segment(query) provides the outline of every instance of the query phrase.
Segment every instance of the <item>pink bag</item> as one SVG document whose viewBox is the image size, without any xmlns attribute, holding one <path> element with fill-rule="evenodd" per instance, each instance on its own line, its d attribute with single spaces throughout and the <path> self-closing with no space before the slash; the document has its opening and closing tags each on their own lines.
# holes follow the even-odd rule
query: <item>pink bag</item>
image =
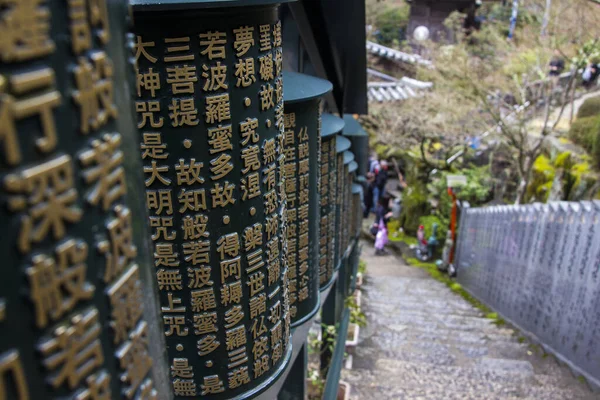
<svg viewBox="0 0 600 400">
<path fill-rule="evenodd" d="M 375 248 L 378 250 L 383 250 L 385 246 L 388 242 L 388 232 L 382 219 L 379 224 L 379 229 L 376 236 L 375 241 Z"/>
</svg>

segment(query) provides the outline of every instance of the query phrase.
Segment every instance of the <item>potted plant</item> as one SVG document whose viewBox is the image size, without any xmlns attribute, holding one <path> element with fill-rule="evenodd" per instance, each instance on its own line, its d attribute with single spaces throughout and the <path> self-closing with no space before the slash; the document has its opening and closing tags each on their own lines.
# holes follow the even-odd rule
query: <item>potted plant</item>
<svg viewBox="0 0 600 400">
<path fill-rule="evenodd" d="M 350 317 L 348 334 L 348 338 L 345 344 L 347 351 L 357 346 L 359 337 L 360 327 L 366 326 L 366 318 L 365 314 L 361 312 L 360 308 L 356 301 L 355 296 L 349 296 L 346 300 L 346 307 L 348 307 L 350 311 Z"/>
<path fill-rule="evenodd" d="M 338 326 L 322 324 L 318 332 L 309 332 L 308 345 L 309 356 L 316 356 L 315 362 L 309 362 L 308 368 L 307 385 L 308 400 L 320 400 L 323 394 L 328 368 L 321 370 L 319 362 L 321 355 L 327 351 L 333 354 L 337 338 Z"/>
</svg>

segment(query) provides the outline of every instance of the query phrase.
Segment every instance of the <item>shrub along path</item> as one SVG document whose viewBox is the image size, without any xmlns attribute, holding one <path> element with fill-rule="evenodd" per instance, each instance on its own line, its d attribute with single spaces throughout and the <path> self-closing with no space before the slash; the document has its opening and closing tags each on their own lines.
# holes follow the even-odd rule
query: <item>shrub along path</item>
<svg viewBox="0 0 600 400">
<path fill-rule="evenodd" d="M 410 266 L 394 255 L 376 257 L 371 243 L 363 242 L 363 257 L 367 264 L 367 273 L 362 289 L 362 309 L 367 317 L 367 327 L 361 328 L 359 344 L 353 353 L 353 369 L 343 371 L 343 379 L 351 384 L 351 398 L 356 400 L 417 399 L 437 400 L 446 399 L 539 399 L 548 400 L 599 399 L 585 385 L 572 376 L 569 370 L 557 364 L 551 356 L 544 357 L 539 350 L 523 341 L 513 329 L 495 324 L 477 309 L 442 283 L 433 279 L 424 270 Z"/>
</svg>

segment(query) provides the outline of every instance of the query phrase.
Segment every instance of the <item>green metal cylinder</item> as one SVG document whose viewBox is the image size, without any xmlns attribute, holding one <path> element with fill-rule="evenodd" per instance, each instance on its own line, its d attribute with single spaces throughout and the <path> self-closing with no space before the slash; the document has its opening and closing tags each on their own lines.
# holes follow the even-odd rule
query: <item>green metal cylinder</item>
<svg viewBox="0 0 600 400">
<path fill-rule="evenodd" d="M 352 197 L 351 214 L 351 234 L 350 241 L 359 238 L 362 221 L 363 214 L 362 205 L 363 204 L 362 197 L 363 190 L 361 185 L 356 183 L 352 183 L 351 188 Z M 357 169 L 357 164 L 354 162 L 352 162 L 349 167 L 349 171 L 352 176 L 355 176 Z"/>
<path fill-rule="evenodd" d="M 338 237 L 336 221 L 337 216 L 336 212 L 337 208 L 337 143 L 338 133 L 344 128 L 344 123 L 342 119 L 330 114 L 322 114 L 321 135 L 320 180 L 320 216 L 319 220 L 320 228 L 319 251 L 319 281 L 321 291 L 325 290 L 332 284 L 336 266 L 335 262 L 336 256 L 336 241 Z"/>
<path fill-rule="evenodd" d="M 128 81 L 133 72 L 126 49 L 127 9 L 125 2 L 100 0 L 59 2 L 17 1 L 3 3 L 0 13 L 1 36 L 0 57 L 0 255 L 3 264 L 0 289 L 0 399 L 168 398 L 167 387 L 152 377 L 168 373 L 153 289 L 152 269 L 146 243 L 139 238 L 146 237 L 141 181 L 134 178 L 142 176 L 140 160 L 125 155 L 137 151 Z"/>
<path fill-rule="evenodd" d="M 345 159 L 350 155 L 344 156 L 344 152 L 348 151 L 351 144 L 348 139 L 338 134 L 336 141 L 337 165 L 337 179 L 336 212 L 336 232 L 338 237 L 336 239 L 336 249 L 334 261 L 336 270 L 340 268 L 345 251 L 345 236 L 347 233 L 347 225 L 344 224 L 346 217 L 344 214 L 344 206 L 346 197 L 347 177 L 347 164 L 345 164 Z"/>
<path fill-rule="evenodd" d="M 328 81 L 306 75 L 290 72 L 284 72 L 285 91 L 284 96 L 284 126 L 285 179 L 287 203 L 287 242 L 288 252 L 287 256 L 291 322 L 293 328 L 311 319 L 319 309 L 319 216 L 320 212 L 319 201 L 320 155 L 321 103 L 320 97 L 332 89 L 332 84 Z"/>
<path fill-rule="evenodd" d="M 360 123 L 350 114 L 344 114 L 345 127 L 342 134 L 351 141 L 351 150 L 355 156 L 355 159 L 358 165 L 357 175 L 365 176 L 369 169 L 368 161 L 369 157 L 369 138 L 367 132 L 362 127 Z"/>
<path fill-rule="evenodd" d="M 251 397 L 271 385 L 285 369 L 291 355 L 289 302 L 286 263 L 286 218 L 283 97 L 281 24 L 278 18 L 278 5 L 273 1 L 195 1 L 154 0 L 133 2 L 135 53 L 138 66 L 135 102 L 145 177 L 147 205 L 152 234 L 155 273 L 166 340 L 172 392 L 175 398 L 196 397 L 222 399 Z"/>
</svg>

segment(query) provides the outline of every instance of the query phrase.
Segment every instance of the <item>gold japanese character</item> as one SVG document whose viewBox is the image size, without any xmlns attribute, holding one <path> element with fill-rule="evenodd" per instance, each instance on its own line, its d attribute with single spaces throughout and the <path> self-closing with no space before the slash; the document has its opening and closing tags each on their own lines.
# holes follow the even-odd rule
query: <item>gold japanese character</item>
<svg viewBox="0 0 600 400">
<path fill-rule="evenodd" d="M 143 309 L 140 305 L 143 301 L 142 289 L 138 266 L 134 265 L 116 282 L 107 291 L 111 306 L 111 315 L 112 319 L 110 325 L 114 332 L 114 344 L 122 343 L 127 338 L 128 332 L 135 327 L 137 323 L 143 314 Z"/>
<path fill-rule="evenodd" d="M 243 146 L 247 145 L 250 141 L 254 144 L 259 141 L 259 136 L 257 132 L 258 124 L 258 119 L 254 118 L 246 118 L 246 120 L 240 123 L 240 131 L 242 138 L 241 145 Z"/>
<path fill-rule="evenodd" d="M 194 329 L 195 327 L 194 334 L 199 335 L 213 333 L 219 331 L 216 325 L 217 321 L 217 316 L 216 312 L 205 312 L 201 314 L 194 314 L 193 319 Z"/>
<path fill-rule="evenodd" d="M 276 186 L 276 168 L 275 164 L 272 164 L 263 169 L 263 175 L 264 177 L 263 182 L 267 187 L 267 191 L 274 190 Z"/>
<path fill-rule="evenodd" d="M 272 215 L 274 216 L 267 217 L 265 225 L 266 227 L 267 240 L 270 240 L 273 236 L 277 234 L 278 227 L 279 223 L 279 220 L 277 215 Z"/>
<path fill-rule="evenodd" d="M 4 62 L 18 62 L 43 57 L 53 52 L 55 48 L 55 44 L 50 38 L 51 17 L 49 8 L 44 5 L 45 1 L 39 0 L 26 0 L 24 1 L 7 1 L 2 3 L 3 9 L 0 18 L 0 30 L 3 34 L 0 38 L 0 59 Z"/>
<path fill-rule="evenodd" d="M 224 260 L 220 262 L 221 278 L 221 284 L 225 284 L 227 278 L 232 277 L 236 279 L 241 279 L 241 262 L 240 257 L 236 257 L 229 260 Z"/>
<path fill-rule="evenodd" d="M 174 243 L 156 243 L 155 246 L 154 258 L 156 267 L 163 266 L 171 267 L 175 267 L 179 265 L 178 254 L 174 250 Z"/>
<path fill-rule="evenodd" d="M 202 237 L 207 238 L 209 237 L 209 233 L 207 230 L 208 216 L 201 214 L 196 214 L 193 219 L 191 216 L 187 215 L 183 218 L 182 223 L 182 228 L 184 232 L 184 240 L 194 240 L 198 239 Z"/>
<path fill-rule="evenodd" d="M 247 53 L 250 49 L 255 43 L 253 35 L 254 27 L 248 26 L 243 26 L 233 30 L 235 36 L 235 40 L 233 46 L 236 52 L 237 57 L 240 57 Z"/>
<path fill-rule="evenodd" d="M 187 336 L 189 332 L 186 326 L 186 321 L 184 315 L 178 316 L 169 316 L 165 315 L 163 318 L 163 322 L 167 330 L 164 332 L 165 336 L 172 336 L 174 333 L 178 336 Z"/>
<path fill-rule="evenodd" d="M 54 239 L 61 239 L 66 233 L 65 223 L 74 223 L 80 221 L 82 214 L 81 209 L 76 206 L 77 192 L 74 186 L 72 166 L 70 156 L 62 155 L 45 163 L 22 170 L 17 174 L 8 175 L 4 180 L 6 191 L 19 194 L 8 198 L 8 207 L 10 211 L 20 211 L 27 210 L 26 214 L 21 218 L 21 226 L 18 235 L 18 247 L 21 252 L 26 253 L 30 251 L 32 243 L 40 243 L 52 232 Z"/>
<path fill-rule="evenodd" d="M 275 139 L 269 139 L 264 141 L 263 148 L 263 160 L 265 164 L 271 163 L 275 161 L 277 157 L 277 149 Z"/>
<path fill-rule="evenodd" d="M 210 31 L 199 35 L 200 41 L 200 46 L 204 47 L 200 54 L 203 55 L 208 55 L 209 60 L 218 59 L 225 59 L 226 55 L 225 45 L 227 41 L 227 36 L 225 32 L 213 31 L 215 32 Z"/>
<path fill-rule="evenodd" d="M 281 272 L 281 267 L 280 260 L 278 259 L 270 263 L 269 264 L 267 268 L 268 272 L 268 285 L 270 286 L 277 282 L 280 278 Z"/>
<path fill-rule="evenodd" d="M 201 288 L 207 286 L 212 286 L 214 282 L 210 280 L 211 268 L 210 266 L 201 266 L 198 268 L 187 268 L 188 274 L 188 288 Z"/>
<path fill-rule="evenodd" d="M 198 79 L 196 75 L 196 67 L 189 65 L 183 65 L 166 68 L 167 74 L 167 83 L 171 85 L 171 90 L 173 95 L 180 94 L 194 94 L 194 84 Z"/>
<path fill-rule="evenodd" d="M 248 268 L 246 270 L 247 274 L 248 273 L 252 272 L 264 266 L 264 261 L 262 255 L 263 251 L 259 247 L 259 249 L 247 255 Z"/>
<path fill-rule="evenodd" d="M 229 389 L 234 389 L 240 386 L 245 384 L 250 383 L 250 380 L 248 372 L 248 367 L 244 366 L 232 371 L 228 373 L 228 385 Z"/>
<path fill-rule="evenodd" d="M 239 237 L 237 233 L 231 233 L 220 237 L 217 242 L 217 251 L 219 252 L 221 259 L 224 259 L 226 255 L 230 257 L 235 257 L 239 255 L 240 244 Z"/>
<path fill-rule="evenodd" d="M 253 322 L 251 330 L 253 338 L 254 339 L 255 339 L 260 336 L 266 332 L 267 332 L 267 329 L 264 322 L 265 317 L 264 316 L 260 316 L 260 317 L 253 320 Z"/>
<path fill-rule="evenodd" d="M 243 320 L 244 314 L 240 305 L 236 305 L 232 307 L 232 308 L 225 312 L 225 321 L 224 328 L 228 329 L 232 328 L 237 325 Z"/>
<path fill-rule="evenodd" d="M 245 345 L 247 343 L 245 326 L 241 325 L 234 328 L 226 331 L 226 348 L 228 351 L 233 350 L 240 347 Z"/>
<path fill-rule="evenodd" d="M 244 201 L 257 197 L 261 195 L 260 184 L 260 179 L 259 174 L 256 172 L 247 175 L 241 179 L 242 199 Z"/>
<path fill-rule="evenodd" d="M 271 50 L 272 46 L 271 45 L 271 28 L 270 24 L 259 25 L 260 35 L 260 51 L 266 51 Z"/>
<path fill-rule="evenodd" d="M 250 309 L 250 318 L 254 318 L 261 314 L 266 312 L 266 294 L 262 293 L 259 295 L 251 298 L 249 303 Z"/>
<path fill-rule="evenodd" d="M 248 276 L 248 280 L 247 284 L 250 289 L 250 297 L 254 296 L 258 293 L 264 289 L 264 278 L 265 276 L 263 272 L 260 271 L 255 273 Z"/>
<path fill-rule="evenodd" d="M 185 261 L 194 265 L 206 264 L 210 264 L 210 241 L 206 240 L 207 241 L 199 241 L 187 242 L 183 243 L 183 252 L 185 256 Z"/>
<path fill-rule="evenodd" d="M 158 400 L 158 394 L 154 386 L 152 379 L 148 378 L 141 384 L 139 391 L 139 396 L 135 400 Z"/>
<path fill-rule="evenodd" d="M 166 144 L 162 143 L 161 133 L 157 132 L 155 133 L 147 132 L 143 134 L 143 142 L 140 146 L 140 149 L 143 150 L 142 159 L 146 159 L 148 157 L 154 159 L 166 159 L 169 153 L 165 153 L 166 148 Z"/>
<path fill-rule="evenodd" d="M 267 336 L 263 336 L 258 338 L 258 339 L 254 341 L 253 348 L 252 350 L 254 359 L 257 360 L 266 352 L 267 352 L 269 348 L 268 344 L 268 340 Z"/>
<path fill-rule="evenodd" d="M 236 281 L 228 284 L 224 284 L 221 288 L 221 302 L 223 306 L 227 306 L 231 304 L 239 304 L 243 295 L 242 294 L 242 286 L 241 281 Z"/>
<path fill-rule="evenodd" d="M 211 166 L 210 168 L 213 175 L 211 178 L 213 180 L 218 180 L 224 177 L 228 174 L 233 170 L 233 163 L 231 163 L 231 156 L 225 153 L 218 156 L 218 157 L 210 161 Z"/>
<path fill-rule="evenodd" d="M 152 63 L 156 63 L 157 59 L 149 54 L 146 50 L 146 48 L 152 48 L 156 45 L 154 41 L 148 42 L 144 42 L 142 37 L 138 34 L 136 38 L 136 43 L 134 44 L 135 58 L 136 62 L 138 62 L 141 55 L 145 58 Z"/>
<path fill-rule="evenodd" d="M 88 247 L 86 243 L 72 239 L 56 247 L 56 259 L 42 254 L 34 256 L 32 266 L 26 270 L 31 289 L 31 299 L 35 305 L 36 325 L 40 328 L 47 326 L 49 321 L 55 321 L 74 308 L 76 304 L 82 300 L 88 300 L 93 296 L 94 286 L 87 282 L 86 279 Z"/>
<path fill-rule="evenodd" d="M 182 290 L 182 277 L 178 270 L 169 270 L 161 269 L 156 273 L 159 290 Z"/>
<path fill-rule="evenodd" d="M 207 355 L 211 353 L 219 347 L 220 342 L 216 340 L 216 335 L 206 335 L 197 341 L 197 345 L 198 353 L 201 357 Z"/>
<path fill-rule="evenodd" d="M 216 91 L 220 89 L 228 90 L 228 85 L 226 80 L 227 78 L 227 65 L 222 65 L 219 60 L 214 66 L 210 66 L 210 68 L 206 65 L 201 66 L 203 70 L 202 77 L 205 78 L 205 83 L 203 87 L 203 91 Z"/>
<path fill-rule="evenodd" d="M 276 103 L 280 104 L 283 100 L 283 79 L 279 78 L 275 80 Z M 281 117 L 282 121 L 281 121 L 284 125 L 284 121 L 283 108 L 281 108 L 282 112 L 282 116 Z"/>
<path fill-rule="evenodd" d="M 177 379 L 177 377 L 186 379 L 193 378 L 194 375 L 192 366 L 190 366 L 187 358 L 174 358 L 171 367 L 171 376 Z"/>
<path fill-rule="evenodd" d="M 175 396 L 188 397 L 197 397 L 197 387 L 195 382 L 191 379 L 174 379 L 172 383 L 173 385 L 173 392 Z"/>
<path fill-rule="evenodd" d="M 243 174 L 246 174 L 250 171 L 257 171 L 261 168 L 261 163 L 259 158 L 260 154 L 260 148 L 256 145 L 252 145 L 254 146 L 249 146 L 243 149 L 241 154 L 244 165 L 244 169 L 242 171 Z"/>
<path fill-rule="evenodd" d="M 165 214 L 172 215 L 173 211 L 171 194 L 171 190 L 146 190 L 146 205 L 149 210 L 155 210 L 156 215 L 161 215 L 164 210 L 167 213 Z"/>
<path fill-rule="evenodd" d="M 138 128 L 144 128 L 149 123 L 152 128 L 159 128 L 163 126 L 164 122 L 163 117 L 160 116 L 160 101 L 135 101 L 136 112 L 141 115 L 141 121 L 137 125 Z M 155 117 L 157 117 L 154 113 L 158 113 L 158 117 L 156 121 Z"/>
<path fill-rule="evenodd" d="M 185 306 L 181 306 L 182 302 L 182 299 L 173 296 L 173 293 L 169 292 L 167 295 L 168 306 L 162 306 L 160 311 L 164 314 L 165 313 L 183 313 L 187 310 Z"/>
<path fill-rule="evenodd" d="M 249 58 L 239 59 L 235 65 L 235 77 L 237 78 L 236 83 L 236 87 L 248 87 L 253 84 L 256 80 L 255 73 L 255 62 L 253 57 L 247 57 Z"/>
<path fill-rule="evenodd" d="M 254 377 L 255 379 L 261 376 L 270 369 L 270 359 L 269 355 L 265 355 L 260 358 L 255 357 L 255 359 L 253 367 L 254 373 Z M 255 347 L 256 345 L 259 342 L 255 342 Z M 264 339 L 266 340 L 266 336 Z"/>
<path fill-rule="evenodd" d="M 122 165 L 124 157 L 123 153 L 120 149 L 122 139 L 120 133 L 102 135 L 102 141 L 94 139 L 91 143 L 92 149 L 84 151 L 79 158 L 83 166 L 87 167 L 83 173 L 84 180 L 88 184 L 95 183 L 93 187 L 89 192 L 86 198 L 89 203 L 95 206 L 102 200 L 102 209 L 106 211 L 120 198 L 126 194 L 126 190 L 125 171 Z"/>
<path fill-rule="evenodd" d="M 112 395 L 110 385 L 110 375 L 103 370 L 98 373 L 91 375 L 86 378 L 86 389 L 78 393 L 74 399 L 75 400 L 112 400 Z"/>
<path fill-rule="evenodd" d="M 270 309 L 269 321 L 273 324 L 275 324 L 279 321 L 281 320 L 282 312 L 282 308 L 281 301 L 278 300 Z"/>
<path fill-rule="evenodd" d="M 221 207 L 223 208 L 230 204 L 235 204 L 235 198 L 233 198 L 233 190 L 235 189 L 235 185 L 225 181 L 223 186 L 216 182 L 214 186 L 211 190 L 212 198 L 212 208 Z"/>
<path fill-rule="evenodd" d="M 272 362 L 274 365 L 280 360 L 283 355 L 283 347 L 281 343 L 277 343 L 272 349 Z"/>
<path fill-rule="evenodd" d="M 53 111 L 61 102 L 61 94 L 54 89 L 55 77 L 54 71 L 48 67 L 34 71 L 16 74 L 11 77 L 8 82 L 4 81 L 0 82 L 0 144 L 4 149 L 4 157 L 9 165 L 15 165 L 21 162 L 22 156 L 19 144 L 15 122 L 17 120 L 37 116 L 41 124 L 42 137 L 35 140 L 37 148 L 45 154 L 55 149 L 57 142 L 57 137 Z M 11 88 L 13 93 L 17 95 L 29 94 L 28 96 L 18 99 L 7 92 L 7 87 Z"/>
<path fill-rule="evenodd" d="M 149 343 L 148 334 L 148 327 L 146 322 L 142 321 L 134 331 L 130 334 L 129 339 L 122 347 L 117 350 L 116 355 L 119 361 L 119 366 L 125 372 L 120 375 L 120 380 L 126 385 L 123 391 L 128 400 L 132 398 L 151 369 L 153 362 L 148 350 Z"/>
<path fill-rule="evenodd" d="M 276 76 L 280 76 L 282 72 L 283 68 L 283 62 L 282 51 L 281 49 L 277 49 L 274 53 L 275 74 Z"/>
<path fill-rule="evenodd" d="M 233 149 L 231 141 L 232 135 L 232 126 L 228 125 L 224 126 L 219 125 L 215 128 L 209 128 L 208 131 L 210 150 L 210 154 L 213 154 Z"/>
<path fill-rule="evenodd" d="M 260 223 L 255 223 L 254 225 L 247 227 L 244 231 L 244 248 L 246 252 L 250 251 L 258 247 L 262 246 L 263 242 L 263 230 L 262 232 L 263 225 Z"/>
<path fill-rule="evenodd" d="M 9 387 L 14 387 L 17 396 L 16 400 L 30 400 L 29 388 L 21 361 L 19 352 L 16 350 L 11 350 L 0 355 L 0 399 L 8 399 L 8 391 L 5 383 L 9 383 Z"/>
<path fill-rule="evenodd" d="M 205 118 L 206 123 L 213 124 L 211 123 L 220 122 L 231 119 L 230 103 L 228 92 L 223 94 L 215 95 L 206 97 Z"/>
<path fill-rule="evenodd" d="M 271 191 L 265 193 L 264 195 L 264 199 L 265 213 L 270 214 L 274 212 L 277 208 L 277 195 L 275 190 L 271 190 Z"/>
<path fill-rule="evenodd" d="M 259 73 L 262 81 L 268 81 L 274 79 L 273 59 L 270 53 L 269 54 L 262 56 L 258 58 L 259 62 Z"/>
<path fill-rule="evenodd" d="M 275 25 L 273 31 L 273 45 L 274 47 L 278 47 L 282 46 L 282 28 L 281 21 L 278 21 Z"/>
<path fill-rule="evenodd" d="M 201 168 L 203 167 L 203 163 L 196 163 L 194 158 L 191 158 L 189 164 L 186 164 L 184 159 L 179 159 L 179 164 L 175 166 L 177 173 L 177 184 L 181 185 L 185 184 L 189 186 L 197 183 L 201 184 L 204 183 L 204 179 L 200 176 Z"/>
<path fill-rule="evenodd" d="M 171 184 L 171 180 L 161 175 L 161 173 L 168 173 L 170 167 L 166 165 L 158 166 L 156 161 L 152 160 L 150 166 L 144 166 L 143 169 L 144 173 L 151 175 L 145 180 L 145 186 L 148 187 L 152 185 L 157 178 L 163 185 L 168 186 Z"/>
<path fill-rule="evenodd" d="M 166 50 L 168 55 L 164 57 L 164 62 L 173 62 L 194 61 L 194 54 L 190 52 L 190 37 L 180 37 L 176 38 L 165 38 L 165 44 Z"/>
<path fill-rule="evenodd" d="M 170 112 L 169 115 L 173 127 L 188 126 L 194 126 L 198 125 L 199 121 L 197 118 L 198 110 L 195 106 L 194 102 L 194 98 L 173 98 L 169 107 Z"/>
<path fill-rule="evenodd" d="M 104 278 L 104 282 L 109 283 L 124 270 L 131 260 L 137 256 L 137 249 L 133 242 L 132 216 L 128 208 L 118 204 L 114 209 L 115 217 L 108 222 L 106 226 L 108 233 L 108 240 L 104 240 L 98 243 L 97 247 L 100 253 L 105 255 L 106 259 Z"/>
<path fill-rule="evenodd" d="M 191 190 L 182 189 L 179 194 L 178 199 L 180 205 L 179 212 L 183 214 L 189 211 L 195 212 L 199 211 L 203 211 L 207 210 L 206 201 L 205 189 L 201 189 Z"/>
<path fill-rule="evenodd" d="M 156 91 L 161 89 L 160 76 L 158 72 L 154 72 L 153 68 L 149 68 L 147 72 L 140 72 L 138 68 L 136 71 L 136 85 L 138 98 L 142 96 L 142 90 L 148 91 L 151 93 L 151 97 L 154 98 Z"/>
<path fill-rule="evenodd" d="M 49 378 L 49 382 L 55 390 L 66 382 L 71 390 L 76 388 L 82 380 L 86 377 L 95 369 L 103 365 L 104 357 L 100 340 L 101 327 L 98 321 L 98 311 L 93 307 L 92 309 L 76 315 L 71 319 L 71 323 L 60 326 L 54 330 L 53 338 L 44 340 L 40 345 L 41 354 L 45 357 L 43 364 L 45 368 L 53 372 Z"/>
<path fill-rule="evenodd" d="M 191 291 L 190 295 L 191 299 L 191 304 L 192 312 L 198 312 L 207 311 L 216 308 L 216 301 L 213 289 L 208 287 L 207 289 L 197 290 Z"/>
<path fill-rule="evenodd" d="M 275 107 L 275 126 L 281 131 L 283 131 L 284 127 L 284 121 L 283 102 L 278 102 L 276 106 Z M 277 97 L 280 94 L 276 91 Z M 282 91 L 281 94 L 283 96 Z"/>
<path fill-rule="evenodd" d="M 274 100 L 273 98 L 274 90 L 270 83 L 267 83 L 267 85 L 262 85 L 259 93 L 261 102 L 261 109 L 262 111 L 267 110 L 275 106 Z"/>
<path fill-rule="evenodd" d="M 212 376 L 207 376 L 203 378 L 203 384 L 200 385 L 202 390 L 201 395 L 204 396 L 208 394 L 216 394 L 224 392 L 224 386 L 222 381 L 218 375 L 210 375 Z"/>
<path fill-rule="evenodd" d="M 95 130 L 104 125 L 108 122 L 109 118 L 116 118 L 118 113 L 113 97 L 114 88 L 112 80 L 113 72 L 113 68 L 112 63 L 104 52 L 98 52 L 91 56 L 93 65 L 87 61 L 84 57 L 80 57 L 77 65 L 74 70 L 76 89 L 73 93 L 73 98 L 80 108 L 80 128 L 82 133 L 86 134 L 90 132 L 90 128 Z"/>
</svg>

